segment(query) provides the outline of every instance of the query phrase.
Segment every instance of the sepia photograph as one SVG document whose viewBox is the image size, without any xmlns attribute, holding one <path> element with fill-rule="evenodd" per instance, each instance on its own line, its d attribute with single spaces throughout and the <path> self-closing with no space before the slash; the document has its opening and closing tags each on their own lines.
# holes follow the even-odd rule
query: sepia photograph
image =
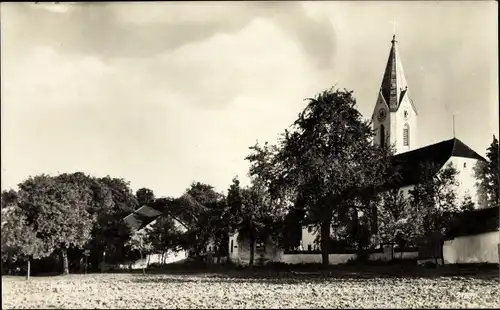
<svg viewBox="0 0 500 310">
<path fill-rule="evenodd" d="M 2 309 L 166 309 L 433 308 L 500 308 L 500 167 L 499 154 L 498 1 L 350 1 L 246 1 L 0 2 L 1 202 L 1 239 Z"/>
</svg>

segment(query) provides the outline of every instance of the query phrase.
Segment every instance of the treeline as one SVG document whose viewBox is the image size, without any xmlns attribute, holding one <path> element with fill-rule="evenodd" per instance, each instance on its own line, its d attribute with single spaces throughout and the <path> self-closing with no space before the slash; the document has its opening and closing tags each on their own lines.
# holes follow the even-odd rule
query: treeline
<svg viewBox="0 0 500 310">
<path fill-rule="evenodd" d="M 125 180 L 110 177 L 96 178 L 80 173 L 30 177 L 13 190 L 2 193 L 2 265 L 4 270 L 31 261 L 50 261 L 49 266 L 66 273 L 83 265 L 94 271 L 104 262 L 112 264 L 128 264 L 149 253 L 169 253 L 186 249 L 192 258 L 203 258 L 209 246 L 219 262 L 229 258 L 229 236 L 238 231 L 239 240 L 249 243 L 252 265 L 256 243 L 270 240 L 284 249 L 298 248 L 302 226 L 307 224 L 317 230 L 324 264 L 328 264 L 328 252 L 333 245 L 351 247 L 361 252 L 385 242 L 403 246 L 414 245 L 418 238 L 432 232 L 445 232 L 454 213 L 474 208 L 470 196 L 460 200 L 457 194 L 457 169 L 450 165 L 436 173 L 436 167 L 431 163 L 421 167 L 421 182 L 405 195 L 399 190 L 401 179 L 391 161 L 393 151 L 391 146 L 378 147 L 372 143 L 374 135 L 370 122 L 362 118 L 351 91 L 330 89 L 308 100 L 308 104 L 289 129 L 285 130 L 276 146 L 267 143 L 254 145 L 246 158 L 250 163 L 251 185 L 243 188 L 235 177 L 226 194 L 217 192 L 212 186 L 198 182 L 192 183 L 183 196 L 178 198 L 156 198 L 151 190 L 144 188 L 134 194 Z M 498 140 L 494 137 L 487 154 L 488 161 L 475 167 L 482 199 L 491 204 L 498 204 Z M 142 205 L 170 206 L 181 201 L 183 206 L 138 233 L 130 231 L 123 218 Z"/>
</svg>

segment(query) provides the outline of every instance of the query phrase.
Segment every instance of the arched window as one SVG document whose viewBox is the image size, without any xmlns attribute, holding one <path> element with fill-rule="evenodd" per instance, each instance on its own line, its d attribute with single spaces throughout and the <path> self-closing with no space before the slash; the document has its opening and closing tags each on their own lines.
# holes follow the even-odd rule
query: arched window
<svg viewBox="0 0 500 310">
<path fill-rule="evenodd" d="M 385 128 L 383 124 L 381 124 L 380 127 L 380 146 L 383 147 L 385 146 Z"/>
<path fill-rule="evenodd" d="M 410 142 L 409 138 L 410 128 L 408 124 L 407 123 L 404 125 L 403 132 L 403 145 L 405 146 L 409 146 L 409 142 Z"/>
</svg>

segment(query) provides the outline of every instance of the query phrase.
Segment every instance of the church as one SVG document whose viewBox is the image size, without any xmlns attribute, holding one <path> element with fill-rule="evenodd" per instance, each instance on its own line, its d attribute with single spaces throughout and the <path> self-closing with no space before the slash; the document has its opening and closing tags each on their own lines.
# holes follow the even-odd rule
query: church
<svg viewBox="0 0 500 310">
<path fill-rule="evenodd" d="M 477 208 L 481 208 L 475 186 L 475 180 L 473 169 L 477 162 L 486 160 L 460 140 L 454 137 L 444 141 L 416 149 L 418 134 L 418 105 L 413 102 L 409 86 L 405 76 L 401 59 L 398 48 L 398 42 L 394 34 L 380 88 L 371 118 L 373 129 L 375 133 L 374 143 L 378 145 L 393 145 L 395 149 L 394 163 L 402 178 L 401 191 L 406 195 L 419 181 L 419 172 L 421 165 L 426 162 L 432 162 L 436 164 L 434 174 L 450 163 L 458 170 L 457 181 L 458 179 L 457 194 L 459 201 L 469 196 Z M 301 241 L 300 250 L 288 255 L 277 249 L 271 244 L 262 245 L 255 251 L 255 257 L 264 256 L 267 260 L 289 263 L 304 263 L 321 262 L 321 255 L 310 253 L 320 247 L 314 243 L 317 235 L 307 227 L 303 227 Z M 230 255 L 233 261 L 244 263 L 249 261 L 249 246 L 244 242 L 238 242 L 236 234 L 230 238 Z M 352 257 L 353 253 L 344 255 L 340 254 L 330 254 L 330 263 L 344 263 Z M 415 258 L 416 253 L 409 253 L 409 256 Z"/>
<path fill-rule="evenodd" d="M 377 100 L 372 115 L 373 128 L 376 134 L 374 142 L 379 145 L 392 144 L 395 148 L 395 154 L 394 159 L 403 179 L 403 186 L 401 190 L 406 193 L 418 182 L 420 164 L 426 162 L 432 162 L 443 168 L 451 162 L 459 172 L 457 178 L 459 182 L 458 194 L 460 198 L 470 197 L 477 207 L 484 207 L 477 205 L 479 201 L 475 187 L 475 178 L 473 172 L 473 168 L 478 161 L 484 161 L 485 159 L 461 141 L 455 137 L 438 143 L 415 149 L 418 137 L 418 116 L 417 105 L 412 101 L 410 89 L 405 76 L 396 38 L 394 34 L 388 59 Z"/>
</svg>

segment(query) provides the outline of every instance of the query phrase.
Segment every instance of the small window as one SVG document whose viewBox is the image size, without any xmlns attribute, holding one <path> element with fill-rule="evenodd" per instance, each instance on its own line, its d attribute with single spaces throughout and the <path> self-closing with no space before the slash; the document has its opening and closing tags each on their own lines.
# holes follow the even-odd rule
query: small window
<svg viewBox="0 0 500 310">
<path fill-rule="evenodd" d="M 463 168 L 466 168 L 466 163 L 464 161 Z"/>
<path fill-rule="evenodd" d="M 310 244 L 308 244 L 308 251 L 312 251 L 312 245 Z"/>
<path fill-rule="evenodd" d="M 231 240 L 231 247 L 230 252 L 233 253 L 234 244 L 234 240 Z"/>
</svg>

